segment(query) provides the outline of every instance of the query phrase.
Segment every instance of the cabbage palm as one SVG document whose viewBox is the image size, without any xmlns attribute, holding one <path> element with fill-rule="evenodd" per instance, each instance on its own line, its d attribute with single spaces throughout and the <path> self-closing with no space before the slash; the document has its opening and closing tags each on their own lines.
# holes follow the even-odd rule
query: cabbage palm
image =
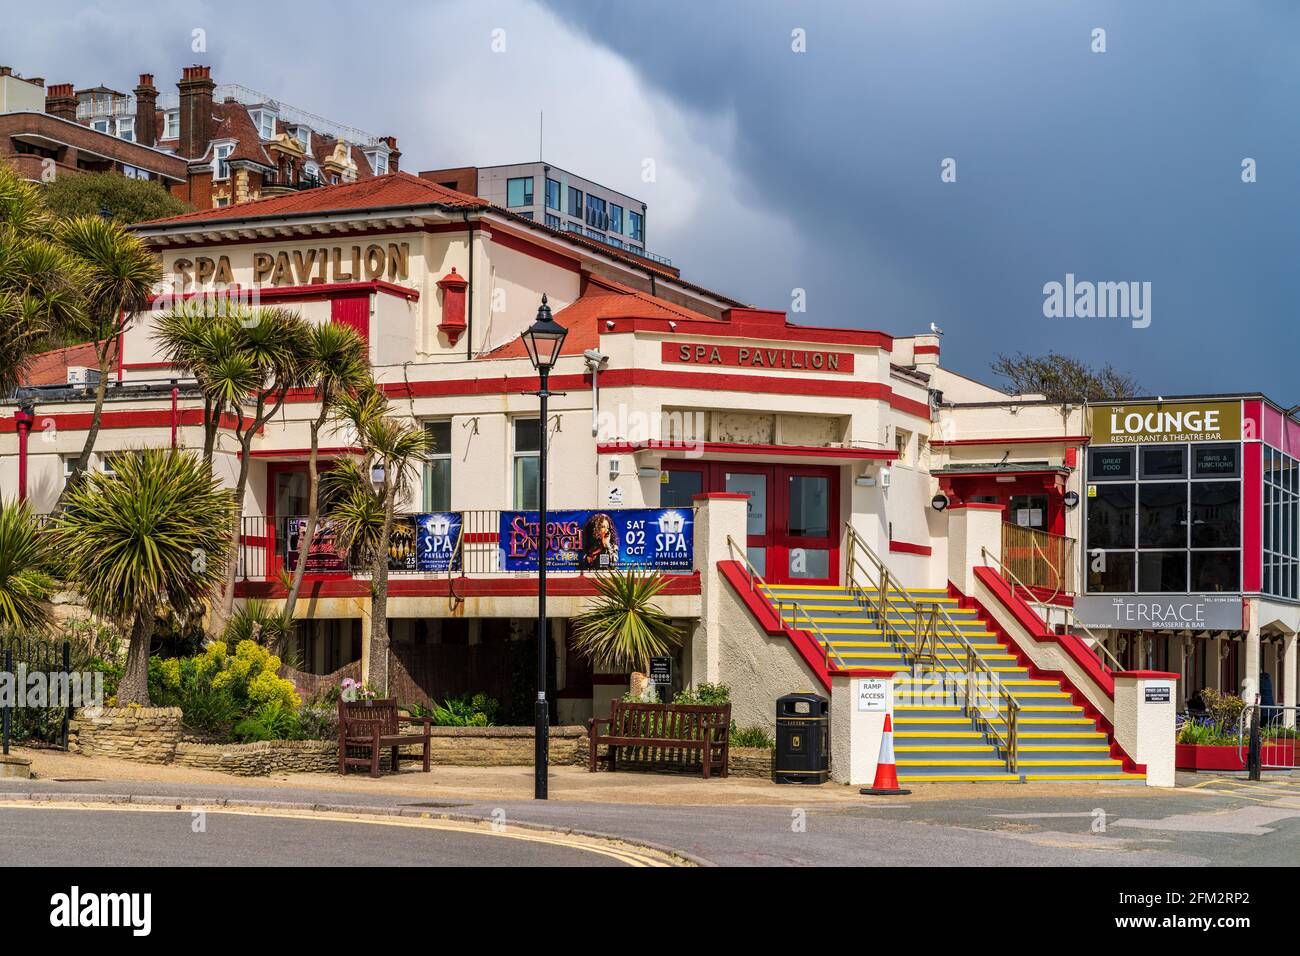
<svg viewBox="0 0 1300 956">
<path fill-rule="evenodd" d="M 39 529 L 29 504 L 0 500 L 0 630 L 29 632 L 45 630 L 51 619 L 48 601 L 57 585 L 51 573 L 54 561 L 48 536 Z"/>
<path fill-rule="evenodd" d="M 109 374 L 109 355 L 136 313 L 146 310 L 155 286 L 162 280 L 161 264 L 140 238 L 123 227 L 120 223 L 95 216 L 79 216 L 59 223 L 56 233 L 58 243 L 78 265 L 79 289 L 84 305 L 71 320 L 64 323 L 64 331 L 76 335 L 76 340 L 93 342 L 99 371 L 94 409 L 81 452 L 73 467 L 73 473 L 65 489 L 79 482 L 89 463 L 98 436 Z"/>
<path fill-rule="evenodd" d="M 322 479 L 331 501 L 327 516 L 334 524 L 344 548 L 357 548 L 371 566 L 372 586 L 369 681 L 382 693 L 387 693 L 389 636 L 387 619 L 388 553 L 397 500 L 406 498 L 433 442 L 425 429 L 386 414 L 387 401 L 372 384 L 339 400 L 339 413 L 353 427 L 363 449 L 361 456 L 341 459 Z M 382 468 L 384 478 L 376 484 L 372 480 L 376 468 Z"/>
<path fill-rule="evenodd" d="M 85 303 L 80 290 L 81 266 L 68 251 L 50 237 L 54 220 L 44 205 L 39 187 L 18 177 L 9 166 L 0 161 L 0 394 L 7 394 L 19 384 L 30 357 L 39 351 L 50 335 L 58 333 L 80 318 Z"/>
<path fill-rule="evenodd" d="M 221 578 L 230 556 L 233 503 L 229 493 L 196 455 L 172 450 L 151 449 L 119 458 L 113 474 L 93 473 L 68 492 L 64 511 L 56 517 L 51 530 L 69 582 L 77 588 L 94 614 L 130 623 L 130 641 L 125 671 L 118 692 L 119 703 L 149 704 L 148 659 L 157 612 L 165 608 L 181 616 L 196 610 Z"/>
<path fill-rule="evenodd" d="M 614 669 L 647 670 L 652 657 L 668 655 L 681 641 L 681 634 L 670 618 L 653 600 L 667 584 L 666 576 L 629 570 L 597 574 L 594 579 L 597 596 L 588 608 L 574 618 L 574 650 L 598 666 Z"/>
<path fill-rule="evenodd" d="M 306 568 L 310 544 L 319 520 L 318 490 L 319 486 L 318 456 L 320 432 L 340 399 L 364 387 L 370 379 L 367 343 L 353 327 L 332 323 L 317 324 L 311 330 L 309 351 L 307 356 L 305 378 L 310 384 L 320 405 L 317 417 L 310 424 L 310 449 L 308 459 L 309 484 L 307 493 L 308 507 L 307 522 L 299 537 L 299 552 L 284 607 L 284 616 L 291 621 Z"/>
</svg>

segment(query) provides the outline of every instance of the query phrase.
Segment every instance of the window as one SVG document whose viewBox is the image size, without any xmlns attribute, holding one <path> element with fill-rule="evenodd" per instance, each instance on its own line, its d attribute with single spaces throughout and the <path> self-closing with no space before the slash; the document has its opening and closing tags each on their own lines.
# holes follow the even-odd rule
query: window
<svg viewBox="0 0 1300 956">
<path fill-rule="evenodd" d="M 1300 504 L 1300 462 L 1279 450 L 1264 444 L 1263 452 L 1263 592 L 1292 600 L 1300 597 Z"/>
<path fill-rule="evenodd" d="M 583 191 L 571 186 L 568 189 L 568 207 L 567 211 L 570 216 L 579 217 L 583 217 Z"/>
<path fill-rule="evenodd" d="M 534 198 L 533 177 L 508 178 L 507 185 L 507 206 L 511 208 L 534 205 Z"/>
<path fill-rule="evenodd" d="M 99 132 L 106 133 L 110 133 L 110 121 L 107 119 L 99 119 L 101 120 L 96 120 L 91 123 L 91 128 Z"/>
<path fill-rule="evenodd" d="M 1133 480 L 1134 476 L 1133 461 L 1133 449 L 1095 448 L 1089 450 L 1089 481 Z"/>
<path fill-rule="evenodd" d="M 567 224 L 567 229 L 568 231 L 581 234 L 584 229 L 582 223 L 570 221 Z"/>
<path fill-rule="evenodd" d="M 1141 474 L 1142 479 L 1157 478 L 1181 478 L 1187 475 L 1187 447 L 1182 445 L 1170 447 L 1148 446 L 1140 448 Z"/>
<path fill-rule="evenodd" d="M 898 464 L 907 464 L 908 460 L 908 452 L 911 436 L 911 431 L 899 428 L 895 428 L 895 447 L 898 458 Z"/>
<path fill-rule="evenodd" d="M 1140 484 L 1138 499 L 1138 547 L 1143 548 L 1187 547 L 1187 486 L 1184 482 L 1162 483 Z"/>
<path fill-rule="evenodd" d="M 789 500 L 788 533 L 792 536 L 823 537 L 829 535 L 829 506 L 830 480 L 823 476 L 791 475 L 789 479 Z"/>
<path fill-rule="evenodd" d="M 229 178 L 230 168 L 227 160 L 234 148 L 234 143 L 216 143 L 213 148 L 214 161 L 213 166 L 213 178 L 217 180 L 224 180 Z"/>
<path fill-rule="evenodd" d="M 375 176 L 387 175 L 389 171 L 389 156 L 387 152 L 381 150 L 369 155 Z"/>
<path fill-rule="evenodd" d="M 562 228 L 562 220 L 557 216 L 547 213 L 545 216 L 545 223 L 547 226 L 558 230 Z"/>
<path fill-rule="evenodd" d="M 168 111 L 164 114 L 164 125 L 162 138 L 166 140 L 174 139 L 178 138 L 180 133 L 179 114 L 178 110 Z"/>
<path fill-rule="evenodd" d="M 305 152 L 310 153 L 311 149 L 311 131 L 309 127 L 299 125 L 295 131 L 295 135 L 299 144 Z"/>
<path fill-rule="evenodd" d="M 548 177 L 545 182 L 545 204 L 548 209 L 553 209 L 559 211 L 561 208 L 561 183 Z"/>
<path fill-rule="evenodd" d="M 514 509 L 519 510 L 535 510 L 538 506 L 539 457 L 541 437 L 540 419 L 515 419 L 514 426 L 513 461 Z"/>
<path fill-rule="evenodd" d="M 151 179 L 151 175 L 148 171 L 127 164 L 123 164 L 122 169 L 122 174 L 127 178 L 146 180 Z"/>
<path fill-rule="evenodd" d="M 1018 526 L 1046 530 L 1047 526 L 1047 512 L 1048 498 L 1044 495 L 1016 495 L 1010 497 L 1010 507 L 1008 520 Z"/>
<path fill-rule="evenodd" d="M 250 116 L 258 130 L 259 137 L 264 140 L 274 139 L 276 115 L 273 111 L 266 109 L 250 111 Z"/>
<path fill-rule="evenodd" d="M 425 428 L 433 443 L 424 467 L 424 510 L 431 512 L 449 511 L 451 507 L 451 421 L 425 422 Z"/>
<path fill-rule="evenodd" d="M 644 242 L 644 213 L 629 211 L 629 238 L 634 241 L 640 242 Z"/>
<path fill-rule="evenodd" d="M 135 142 L 134 117 L 122 117 L 117 119 L 116 124 L 116 135 L 120 138 L 129 141 Z"/>
<path fill-rule="evenodd" d="M 611 204 L 609 208 L 609 231 L 621 235 L 623 231 L 623 207 L 616 204 Z"/>
<path fill-rule="evenodd" d="M 1086 533 L 1086 549 L 1090 555 L 1098 550 L 1133 547 L 1133 527 L 1135 511 L 1135 484 L 1097 486 L 1095 495 L 1089 491 Z"/>
<path fill-rule="evenodd" d="M 603 230 L 608 227 L 608 216 L 606 210 L 606 203 L 604 199 L 588 194 L 586 210 L 586 221 L 588 225 L 596 229 Z"/>
</svg>

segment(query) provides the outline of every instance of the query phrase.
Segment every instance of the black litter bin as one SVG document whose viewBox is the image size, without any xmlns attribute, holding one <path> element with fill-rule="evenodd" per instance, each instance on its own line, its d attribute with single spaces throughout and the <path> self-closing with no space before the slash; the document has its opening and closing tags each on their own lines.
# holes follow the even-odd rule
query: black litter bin
<svg viewBox="0 0 1300 956">
<path fill-rule="evenodd" d="M 776 711 L 776 745 L 773 775 L 774 782 L 782 784 L 821 784 L 829 779 L 829 700 L 810 692 L 799 691 L 778 699 Z"/>
</svg>

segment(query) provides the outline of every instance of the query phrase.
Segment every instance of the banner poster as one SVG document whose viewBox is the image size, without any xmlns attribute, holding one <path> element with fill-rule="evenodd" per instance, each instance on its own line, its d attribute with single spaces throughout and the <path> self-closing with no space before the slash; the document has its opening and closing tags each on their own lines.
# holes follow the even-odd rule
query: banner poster
<svg viewBox="0 0 1300 956">
<path fill-rule="evenodd" d="M 693 512 L 688 509 L 608 509 L 555 511 L 548 512 L 546 543 L 547 570 L 582 571 L 620 568 L 668 572 L 688 572 L 693 570 Z M 539 527 L 537 511 L 502 511 L 500 517 L 499 536 L 504 571 L 536 571 L 538 567 Z"/>
<path fill-rule="evenodd" d="M 326 519 L 319 519 L 308 550 L 305 573 L 314 574 L 346 572 L 350 570 L 348 552 L 340 546 L 336 530 L 332 522 Z M 291 572 L 296 570 L 301 536 L 306 532 L 307 518 L 288 518 L 286 522 L 285 568 Z"/>
<path fill-rule="evenodd" d="M 417 516 L 405 515 L 394 517 L 389 539 L 388 554 L 388 566 L 390 571 L 415 571 L 417 567 Z"/>
<path fill-rule="evenodd" d="M 417 570 L 424 572 L 444 572 L 461 570 L 460 554 L 456 549 L 462 527 L 462 513 L 445 512 L 416 515 L 417 531 L 416 538 Z"/>
</svg>

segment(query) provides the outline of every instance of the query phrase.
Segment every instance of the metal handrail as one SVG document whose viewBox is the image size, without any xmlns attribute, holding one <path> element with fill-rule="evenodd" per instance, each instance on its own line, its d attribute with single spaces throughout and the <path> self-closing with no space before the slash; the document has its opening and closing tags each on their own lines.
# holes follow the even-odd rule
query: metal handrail
<svg viewBox="0 0 1300 956">
<path fill-rule="evenodd" d="M 1100 651 L 1098 657 L 1110 661 L 1112 665 L 1111 670 L 1116 671 L 1124 670 L 1123 666 L 1100 638 L 1095 635 L 1087 626 L 1078 621 L 1071 608 L 1065 608 L 1068 619 L 1067 627 L 1072 630 L 1081 629 L 1093 643 L 1092 648 Z M 1015 573 L 1002 562 L 1000 558 L 989 553 L 986 547 L 981 547 L 981 552 L 987 567 L 990 557 L 997 564 L 1000 572 L 1003 576 L 1009 578 L 1013 593 L 1017 587 L 1032 595 L 1032 592 Z"/>
<path fill-rule="evenodd" d="M 773 598 L 763 577 L 749 559 L 743 547 L 739 546 L 732 536 L 728 534 L 727 539 L 728 547 L 732 554 L 739 557 L 746 572 L 751 592 L 756 593 L 755 581 L 769 603 L 773 605 L 778 623 L 785 626 L 784 607 L 789 606 L 792 612 L 792 628 L 801 629 L 794 625 L 800 614 L 811 626 L 820 648 L 828 671 L 832 669 L 830 658 L 834 657 L 835 670 L 849 670 L 847 664 L 808 612 L 799 602 L 784 598 Z"/>
<path fill-rule="evenodd" d="M 940 645 L 947 657 L 956 658 L 958 650 L 965 652 L 966 663 L 965 702 L 968 716 L 999 742 L 1010 773 L 1016 773 L 1018 766 L 1019 718 L 1022 705 L 1013 693 L 1002 685 L 997 673 L 977 652 L 938 601 L 915 601 L 899 587 L 892 592 L 914 611 L 912 664 L 915 669 L 924 658 L 938 662 Z M 878 571 L 878 582 L 872 588 L 880 594 L 874 611 L 884 633 L 892 631 L 898 643 L 907 646 L 892 624 L 888 624 L 890 584 L 898 580 L 850 524 L 846 523 L 849 552 L 846 562 L 847 585 L 851 592 L 867 600 L 867 610 L 873 610 L 868 592 L 854 577 L 854 569 L 867 570 L 856 557 L 859 548 Z M 991 705 L 994 713 L 1001 714 L 1003 704 L 980 685 L 980 674 L 986 675 L 990 684 L 1004 702 L 1007 715 L 1005 732 L 982 712 L 979 697 Z M 956 647 L 949 643 L 948 637 L 955 638 Z M 922 611 L 920 604 L 928 605 L 928 610 Z M 941 635 L 941 627 L 948 631 Z"/>
</svg>

